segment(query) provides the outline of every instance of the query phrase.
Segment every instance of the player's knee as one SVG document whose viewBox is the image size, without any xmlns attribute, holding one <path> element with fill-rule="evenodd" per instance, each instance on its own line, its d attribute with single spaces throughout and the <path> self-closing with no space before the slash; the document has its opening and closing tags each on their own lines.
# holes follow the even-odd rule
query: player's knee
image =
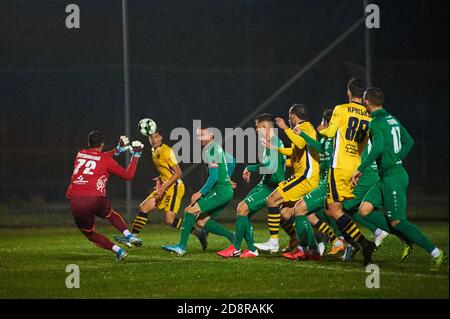
<svg viewBox="0 0 450 319">
<path fill-rule="evenodd" d="M 204 228 L 207 222 L 207 220 L 202 220 L 204 219 L 196 221 L 196 225 L 201 228 Z"/>
<path fill-rule="evenodd" d="M 173 221 L 174 221 L 175 217 L 174 213 L 170 212 L 166 212 L 164 218 L 164 224 L 169 226 L 172 225 Z"/>
<path fill-rule="evenodd" d="M 391 220 L 390 223 L 391 227 L 395 228 L 400 222 L 400 220 Z"/>
<path fill-rule="evenodd" d="M 364 217 L 368 215 L 372 212 L 373 208 L 373 205 L 367 202 L 362 202 L 359 208 L 359 212 L 362 217 Z"/>
<path fill-rule="evenodd" d="M 147 213 L 151 211 L 155 208 L 154 204 L 151 202 L 145 202 L 140 204 L 139 209 L 142 212 Z"/>
<path fill-rule="evenodd" d="M 305 200 L 300 200 L 302 201 L 297 202 L 295 206 L 294 207 L 294 214 L 297 216 L 305 215 L 307 211 L 306 205 L 304 201 Z"/>
<path fill-rule="evenodd" d="M 249 212 L 248 206 L 245 202 L 241 202 L 238 204 L 237 211 L 237 215 L 240 216 L 247 216 Z"/>
<path fill-rule="evenodd" d="M 268 207 L 273 207 L 277 206 L 277 199 L 275 195 L 274 194 L 270 195 L 266 200 L 266 203 Z"/>
</svg>

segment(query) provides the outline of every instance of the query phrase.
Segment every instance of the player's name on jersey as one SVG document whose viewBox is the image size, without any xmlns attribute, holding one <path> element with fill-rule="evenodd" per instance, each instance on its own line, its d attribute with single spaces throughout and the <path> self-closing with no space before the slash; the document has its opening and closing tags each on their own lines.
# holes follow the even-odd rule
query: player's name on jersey
<svg viewBox="0 0 450 319">
<path fill-rule="evenodd" d="M 78 153 L 77 157 L 87 159 L 98 161 L 101 159 L 99 156 L 94 156 L 83 153 L 79 152 L 81 153 Z"/>
<path fill-rule="evenodd" d="M 349 106 L 348 108 L 347 106 L 348 113 L 355 113 L 362 116 L 371 117 L 370 113 L 367 111 L 363 110 L 359 108 Z"/>
</svg>

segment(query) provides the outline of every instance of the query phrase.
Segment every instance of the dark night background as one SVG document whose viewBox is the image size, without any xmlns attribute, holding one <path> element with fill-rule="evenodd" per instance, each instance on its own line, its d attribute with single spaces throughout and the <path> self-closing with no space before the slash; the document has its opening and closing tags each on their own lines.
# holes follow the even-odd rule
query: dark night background
<svg viewBox="0 0 450 319">
<path fill-rule="evenodd" d="M 220 0 L 130 0 L 129 5 L 129 23 L 132 137 L 144 140 L 137 131 L 137 121 L 144 117 L 151 117 L 166 131 L 181 126 L 191 129 L 192 119 L 203 119 L 220 128 L 233 127 L 359 19 L 363 14 L 363 1 L 320 0 L 316 1 Z M 121 4 L 119 0 L 21 1 L 1 0 L 0 5 L 0 150 L 0 203 L 38 199 L 46 203 L 62 202 L 71 173 L 73 159 L 78 149 L 84 147 L 87 133 L 94 128 L 102 128 L 107 134 L 113 147 L 123 131 L 123 67 Z M 386 108 L 400 119 L 415 139 L 416 144 L 406 163 L 411 179 L 410 205 L 416 207 L 441 206 L 441 216 L 448 216 L 448 1 L 370 1 L 381 6 L 381 29 L 372 31 L 373 84 L 384 88 L 387 96 Z M 309 107 L 313 124 L 319 124 L 321 110 L 346 101 L 346 83 L 350 77 L 365 77 L 364 30 L 362 26 L 350 36 L 264 110 L 284 117 L 290 105 L 301 101 Z M 136 201 L 145 197 L 155 173 L 150 162 L 148 142 L 133 187 L 133 196 Z M 72 2 L 78 4 L 81 11 L 81 29 L 69 30 L 65 28 L 65 7 Z M 109 193 L 113 199 L 122 199 L 125 193 L 124 183 L 115 178 L 110 178 Z M 185 179 L 188 195 L 199 186 L 203 171 L 200 167 Z M 235 199 L 240 199 L 251 186 L 242 184 L 239 165 L 235 177 L 241 187 Z"/>
</svg>

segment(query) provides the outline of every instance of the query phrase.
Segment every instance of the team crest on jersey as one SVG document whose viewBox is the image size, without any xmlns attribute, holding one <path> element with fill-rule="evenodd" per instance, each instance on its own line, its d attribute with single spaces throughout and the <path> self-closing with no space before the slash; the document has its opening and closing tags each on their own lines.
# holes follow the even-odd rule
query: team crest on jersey
<svg viewBox="0 0 450 319">
<path fill-rule="evenodd" d="M 97 180 L 96 187 L 97 185 L 97 190 L 104 194 L 106 193 L 106 185 L 107 177 L 104 175 L 103 175 Z"/>
</svg>

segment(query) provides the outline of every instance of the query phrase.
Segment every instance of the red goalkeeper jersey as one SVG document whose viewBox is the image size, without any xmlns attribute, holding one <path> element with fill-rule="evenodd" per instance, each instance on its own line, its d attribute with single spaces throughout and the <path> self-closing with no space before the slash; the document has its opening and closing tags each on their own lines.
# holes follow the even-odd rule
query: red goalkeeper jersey
<svg viewBox="0 0 450 319">
<path fill-rule="evenodd" d="M 133 156 L 127 169 L 126 169 L 119 165 L 113 158 L 113 151 L 109 152 L 99 152 L 92 150 L 82 150 L 79 151 L 75 160 L 73 173 L 70 184 L 66 193 L 67 198 L 86 197 L 107 197 L 106 188 L 108 178 L 111 173 L 118 176 L 123 179 L 130 180 L 134 177 L 137 168 L 138 158 Z"/>
</svg>

